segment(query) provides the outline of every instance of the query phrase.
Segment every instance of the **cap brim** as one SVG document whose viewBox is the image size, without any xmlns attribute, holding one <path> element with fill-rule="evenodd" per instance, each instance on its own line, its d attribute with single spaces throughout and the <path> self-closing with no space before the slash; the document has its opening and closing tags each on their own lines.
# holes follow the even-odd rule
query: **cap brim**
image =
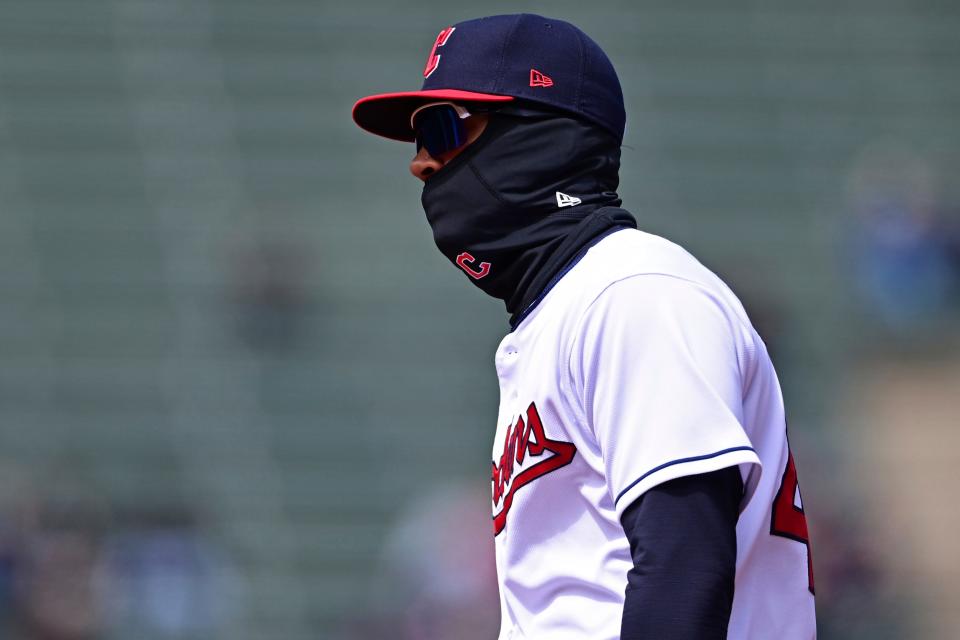
<svg viewBox="0 0 960 640">
<path fill-rule="evenodd" d="M 352 116 L 357 125 L 371 133 L 398 141 L 413 142 L 415 137 L 410 125 L 410 119 L 413 112 L 419 107 L 430 102 L 443 100 L 473 102 L 507 102 L 515 100 L 512 96 L 498 95 L 451 89 L 435 89 L 418 91 L 380 94 L 364 97 L 357 101 L 352 110 Z"/>
</svg>

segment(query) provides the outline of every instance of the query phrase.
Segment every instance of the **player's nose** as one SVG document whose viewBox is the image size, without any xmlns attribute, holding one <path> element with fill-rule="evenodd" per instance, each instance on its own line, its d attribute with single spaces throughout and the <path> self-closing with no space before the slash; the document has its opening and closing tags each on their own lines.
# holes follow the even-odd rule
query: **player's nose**
<svg viewBox="0 0 960 640">
<path fill-rule="evenodd" d="M 444 166 L 441 161 L 433 157 L 427 152 L 426 148 L 421 148 L 410 162 L 410 172 L 416 177 L 423 181 L 425 181 L 434 173 Z"/>
</svg>

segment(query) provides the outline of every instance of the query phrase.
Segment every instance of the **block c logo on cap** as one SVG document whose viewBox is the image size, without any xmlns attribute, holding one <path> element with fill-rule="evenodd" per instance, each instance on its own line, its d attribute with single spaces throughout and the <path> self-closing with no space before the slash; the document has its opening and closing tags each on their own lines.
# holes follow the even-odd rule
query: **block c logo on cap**
<svg viewBox="0 0 960 640">
<path fill-rule="evenodd" d="M 437 37 L 429 55 L 426 64 L 423 74 L 424 78 L 428 78 L 437 68 L 439 64 L 441 55 L 437 54 L 437 48 L 444 46 L 455 28 L 451 26 L 442 30 Z"/>
</svg>

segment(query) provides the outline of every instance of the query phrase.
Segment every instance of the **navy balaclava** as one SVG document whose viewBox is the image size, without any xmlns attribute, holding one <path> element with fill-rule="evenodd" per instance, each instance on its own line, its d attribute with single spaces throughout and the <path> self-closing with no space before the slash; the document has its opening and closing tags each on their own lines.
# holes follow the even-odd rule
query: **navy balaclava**
<svg viewBox="0 0 960 640">
<path fill-rule="evenodd" d="M 421 201 L 439 250 L 470 277 L 473 283 L 491 296 L 504 300 L 514 327 L 529 307 L 540 298 L 572 262 L 599 239 L 616 229 L 637 226 L 632 214 L 618 207 L 622 203 L 616 192 L 619 182 L 620 146 L 612 134 L 584 120 L 535 105 L 512 104 L 494 112 L 480 137 L 425 182 Z"/>
</svg>

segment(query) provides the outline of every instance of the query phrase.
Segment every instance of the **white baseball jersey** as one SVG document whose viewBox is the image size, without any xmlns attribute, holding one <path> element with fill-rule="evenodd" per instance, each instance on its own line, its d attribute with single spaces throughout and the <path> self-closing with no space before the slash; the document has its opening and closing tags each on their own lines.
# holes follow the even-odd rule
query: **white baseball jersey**
<svg viewBox="0 0 960 640">
<path fill-rule="evenodd" d="M 614 232 L 593 246 L 501 343 L 495 355 L 501 396 L 492 470 L 492 505 L 502 616 L 501 640 L 602 640 L 619 638 L 627 575 L 633 566 L 628 541 L 619 520 L 625 509 L 650 488 L 674 478 L 739 466 L 745 489 L 738 525 L 735 593 L 728 635 L 733 640 L 809 640 L 815 637 L 813 579 L 807 530 L 788 441 L 779 383 L 765 347 L 730 288 L 682 248 L 654 235 L 631 229 Z"/>
</svg>

